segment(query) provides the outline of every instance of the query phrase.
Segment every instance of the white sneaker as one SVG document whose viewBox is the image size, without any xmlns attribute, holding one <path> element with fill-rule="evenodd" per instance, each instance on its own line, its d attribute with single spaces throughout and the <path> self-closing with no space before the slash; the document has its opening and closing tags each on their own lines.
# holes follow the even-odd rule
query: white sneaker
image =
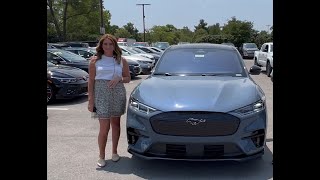
<svg viewBox="0 0 320 180">
<path fill-rule="evenodd" d="M 106 161 L 105 160 L 100 158 L 97 163 L 98 166 L 100 167 L 104 167 L 106 165 Z"/>
<path fill-rule="evenodd" d="M 112 157 L 112 161 L 116 162 L 119 161 L 120 157 L 118 154 L 113 154 Z"/>
</svg>

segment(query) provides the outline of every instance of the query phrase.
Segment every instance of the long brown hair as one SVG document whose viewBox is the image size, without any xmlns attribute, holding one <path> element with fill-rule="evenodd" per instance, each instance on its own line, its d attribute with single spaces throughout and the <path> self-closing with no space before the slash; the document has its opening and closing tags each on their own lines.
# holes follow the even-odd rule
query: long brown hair
<svg viewBox="0 0 320 180">
<path fill-rule="evenodd" d="M 112 41 L 114 48 L 113 55 L 116 60 L 116 61 L 119 65 L 121 61 L 121 58 L 122 52 L 120 47 L 118 46 L 117 41 L 117 40 L 113 35 L 109 34 L 107 34 L 103 35 L 100 39 L 97 47 L 96 48 L 97 56 L 97 60 L 101 59 L 103 54 L 104 54 L 104 51 L 102 47 L 103 45 L 103 41 L 106 39 L 108 39 Z"/>
</svg>

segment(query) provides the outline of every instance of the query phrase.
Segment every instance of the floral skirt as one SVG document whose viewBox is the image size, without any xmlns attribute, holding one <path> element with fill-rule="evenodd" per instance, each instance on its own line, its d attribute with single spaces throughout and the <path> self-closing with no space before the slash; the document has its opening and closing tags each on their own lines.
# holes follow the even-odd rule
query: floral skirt
<svg viewBox="0 0 320 180">
<path fill-rule="evenodd" d="M 126 90 L 123 83 L 119 83 L 113 88 L 109 88 L 106 84 L 110 81 L 108 80 L 95 80 L 94 89 L 94 97 L 95 103 L 94 103 L 96 111 L 93 115 L 93 118 L 105 119 L 109 119 L 111 117 L 119 117 L 125 113 L 126 105 Z"/>
</svg>

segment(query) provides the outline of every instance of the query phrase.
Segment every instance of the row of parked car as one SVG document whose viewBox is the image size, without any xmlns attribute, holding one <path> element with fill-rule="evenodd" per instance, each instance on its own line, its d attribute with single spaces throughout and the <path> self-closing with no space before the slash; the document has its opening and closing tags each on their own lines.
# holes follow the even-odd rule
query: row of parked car
<svg viewBox="0 0 320 180">
<path fill-rule="evenodd" d="M 68 78 L 79 79 L 79 77 L 74 75 L 75 71 L 79 71 L 75 74 L 81 74 L 81 78 L 84 72 L 88 73 L 88 69 L 90 57 L 96 54 L 95 47 L 70 47 L 70 44 L 62 44 L 61 46 L 54 44 L 49 44 L 47 50 L 48 75 L 47 92 L 48 90 L 47 103 L 57 98 L 71 98 L 83 94 L 81 90 L 72 90 L 70 89 L 78 88 L 83 89 L 82 85 L 78 84 L 76 80 L 69 81 L 63 79 Z M 132 79 L 141 74 L 150 74 L 155 65 L 163 52 L 162 50 L 155 47 L 151 47 L 135 46 L 137 47 L 119 46 L 122 50 L 122 55 L 127 61 L 129 66 L 130 74 Z M 55 65 L 61 68 L 55 68 L 51 65 Z M 73 67 L 72 69 L 65 67 Z M 67 76 L 66 78 L 66 74 L 70 74 Z M 75 46 L 79 46 L 78 44 Z"/>
</svg>

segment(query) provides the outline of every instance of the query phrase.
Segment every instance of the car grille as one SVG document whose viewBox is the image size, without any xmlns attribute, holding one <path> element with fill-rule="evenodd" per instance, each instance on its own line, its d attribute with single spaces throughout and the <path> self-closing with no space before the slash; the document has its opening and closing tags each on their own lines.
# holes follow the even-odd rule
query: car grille
<svg viewBox="0 0 320 180">
<path fill-rule="evenodd" d="M 165 144 L 161 143 L 159 144 L 155 144 L 145 153 L 149 155 L 168 157 L 175 158 L 218 158 L 229 154 L 225 150 L 226 147 L 222 144 L 218 145 L 194 144 Z"/>
<path fill-rule="evenodd" d="M 234 134 L 238 128 L 240 122 L 239 118 L 225 113 L 209 112 L 166 112 L 154 116 L 150 118 L 150 120 L 153 130 L 157 133 L 166 135 L 187 136 L 221 136 Z"/>
</svg>

